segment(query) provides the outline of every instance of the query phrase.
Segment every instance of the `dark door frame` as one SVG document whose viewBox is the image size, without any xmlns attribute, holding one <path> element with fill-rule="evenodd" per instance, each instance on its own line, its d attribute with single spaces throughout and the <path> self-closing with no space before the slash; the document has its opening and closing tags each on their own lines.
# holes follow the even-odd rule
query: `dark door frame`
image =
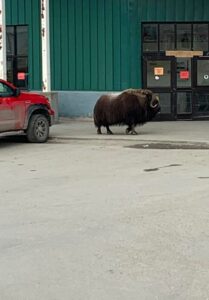
<svg viewBox="0 0 209 300">
<path fill-rule="evenodd" d="M 176 74 L 177 70 L 177 58 L 173 56 L 165 56 L 153 54 L 154 55 L 144 55 L 142 65 L 143 66 L 142 83 L 143 87 L 151 90 L 156 93 L 170 93 L 171 101 L 171 114 L 162 114 L 162 113 L 157 116 L 157 119 L 162 120 L 180 120 L 203 119 L 209 119 L 209 113 L 206 109 L 206 112 L 198 112 L 197 109 L 198 95 L 200 94 L 209 93 L 209 86 L 197 86 L 197 60 L 205 60 L 209 61 L 209 57 L 191 57 L 191 87 L 177 87 L 177 78 Z M 147 61 L 157 61 L 155 60 L 167 61 L 171 61 L 171 87 L 155 87 L 147 86 Z M 177 94 L 183 92 L 187 92 L 191 94 L 192 104 L 192 109 L 191 113 L 187 113 L 177 114 Z"/>
<path fill-rule="evenodd" d="M 142 82 L 142 86 L 145 88 L 151 89 L 154 93 L 169 93 L 170 95 L 171 110 L 169 114 L 166 113 L 157 115 L 156 119 L 163 120 L 176 120 L 176 114 L 175 97 L 175 93 L 176 79 L 175 74 L 176 64 L 175 57 L 171 56 L 150 55 L 144 55 L 143 60 L 143 67 Z M 147 87 L 147 61 L 155 61 L 157 60 L 166 61 L 170 61 L 171 65 L 171 82 L 169 87 Z"/>
<path fill-rule="evenodd" d="M 199 95 L 209 94 L 209 86 L 203 85 L 198 85 L 197 81 L 198 75 L 197 62 L 200 61 L 209 61 L 209 56 L 204 56 L 200 57 L 193 57 L 193 73 L 197 75 L 193 77 L 193 85 L 194 95 L 193 112 L 194 110 L 193 117 L 195 119 L 209 119 L 209 114 L 208 109 L 205 113 L 204 111 L 200 112 L 197 111 L 197 107 L 198 99 Z"/>
</svg>

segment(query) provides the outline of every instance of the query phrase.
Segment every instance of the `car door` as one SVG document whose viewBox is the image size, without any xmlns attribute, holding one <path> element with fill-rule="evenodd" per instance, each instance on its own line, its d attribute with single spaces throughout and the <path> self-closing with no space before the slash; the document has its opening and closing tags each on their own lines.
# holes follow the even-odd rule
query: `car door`
<svg viewBox="0 0 209 300">
<path fill-rule="evenodd" d="M 22 129 L 25 117 L 25 105 L 24 101 L 21 100 L 21 96 L 19 95 L 15 95 L 15 90 L 10 87 L 10 86 L 3 82 L 0 82 L 0 132 L 10 131 Z"/>
<path fill-rule="evenodd" d="M 8 86 L 1 82 L 0 83 L 0 132 L 9 131 L 9 130 L 13 130 L 15 126 L 15 123 L 14 110 L 12 109 L 10 97 L 13 95 L 13 90 Z"/>
</svg>

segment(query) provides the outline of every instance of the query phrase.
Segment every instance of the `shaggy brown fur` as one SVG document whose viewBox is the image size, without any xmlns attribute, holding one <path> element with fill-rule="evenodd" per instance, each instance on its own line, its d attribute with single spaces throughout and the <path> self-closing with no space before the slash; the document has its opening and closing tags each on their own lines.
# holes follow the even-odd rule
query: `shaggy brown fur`
<svg viewBox="0 0 209 300">
<path fill-rule="evenodd" d="M 97 129 L 97 133 L 101 135 L 101 126 L 106 127 L 107 133 L 112 134 L 112 132 L 108 126 L 115 125 L 128 125 L 128 128 L 126 129 L 126 133 L 136 134 L 135 127 L 137 124 L 141 125 L 152 119 L 157 113 L 160 109 L 159 100 L 150 90 L 140 89 L 129 89 L 124 91 L 118 95 L 109 94 L 101 96 L 96 103 L 94 109 L 94 122 Z"/>
</svg>

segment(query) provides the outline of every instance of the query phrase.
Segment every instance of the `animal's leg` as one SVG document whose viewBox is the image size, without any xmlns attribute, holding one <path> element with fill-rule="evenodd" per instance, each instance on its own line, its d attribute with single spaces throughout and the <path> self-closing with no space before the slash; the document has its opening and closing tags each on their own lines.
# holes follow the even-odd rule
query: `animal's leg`
<svg viewBox="0 0 209 300">
<path fill-rule="evenodd" d="M 129 133 L 133 135 L 134 133 L 136 136 L 137 132 L 135 130 L 135 126 L 133 125 L 129 125 L 126 130 L 126 134 L 130 134 Z"/>
<path fill-rule="evenodd" d="M 137 132 L 135 130 L 135 126 L 133 125 L 132 124 L 130 133 L 133 135 L 137 135 Z"/>
<path fill-rule="evenodd" d="M 126 134 L 130 134 L 128 133 L 133 134 L 137 134 L 137 132 L 135 130 L 135 125 L 131 124 L 133 125 L 128 125 L 127 129 L 126 130 Z"/>
<path fill-rule="evenodd" d="M 130 125 L 126 128 L 126 134 L 129 134 L 132 129 Z"/>
<path fill-rule="evenodd" d="M 98 126 L 97 133 L 98 134 L 102 134 L 101 130 L 101 126 Z"/>
<path fill-rule="evenodd" d="M 108 125 L 106 126 L 107 132 L 107 134 L 113 134 L 113 133 L 110 129 Z"/>
</svg>

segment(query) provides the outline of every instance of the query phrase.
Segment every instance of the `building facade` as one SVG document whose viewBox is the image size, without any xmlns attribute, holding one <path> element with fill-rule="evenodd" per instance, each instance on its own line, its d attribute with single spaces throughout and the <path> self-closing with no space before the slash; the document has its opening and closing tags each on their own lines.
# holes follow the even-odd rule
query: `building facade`
<svg viewBox="0 0 209 300">
<path fill-rule="evenodd" d="M 106 91 L 119 91 L 129 88 L 148 88 L 159 94 L 162 110 L 159 118 L 163 120 L 192 119 L 208 118 L 209 114 L 209 0 L 204 0 L 5 0 L 7 79 L 13 82 L 22 88 L 39 91 L 44 90 L 46 77 L 49 83 L 49 90 L 58 92 L 59 98 L 59 114 L 65 116 L 91 116 L 93 107 L 97 98 Z M 43 24 L 45 12 L 48 17 L 48 23 Z M 49 46 L 43 49 L 44 37 Z M 46 71 L 42 70 L 47 66 Z"/>
</svg>

